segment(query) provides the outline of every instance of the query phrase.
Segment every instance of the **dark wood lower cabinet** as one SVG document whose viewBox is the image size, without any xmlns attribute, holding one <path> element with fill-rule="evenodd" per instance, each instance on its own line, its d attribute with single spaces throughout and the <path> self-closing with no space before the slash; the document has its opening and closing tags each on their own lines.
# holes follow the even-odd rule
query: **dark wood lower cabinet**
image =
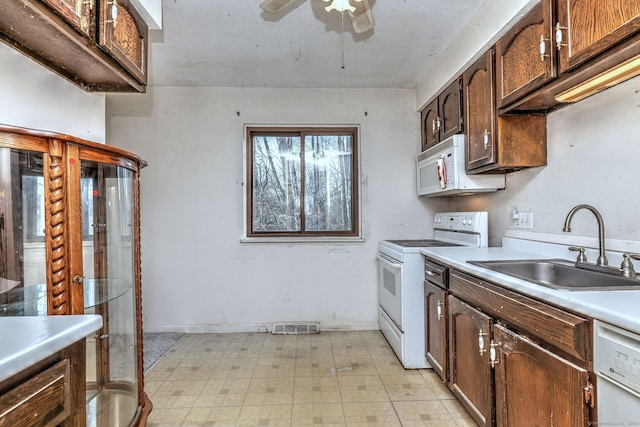
<svg viewBox="0 0 640 427">
<path fill-rule="evenodd" d="M 449 330 L 450 352 L 450 388 L 470 414 L 480 426 L 492 426 L 493 422 L 494 392 L 493 381 L 493 374 L 489 359 L 491 338 L 492 318 L 466 304 L 454 296 L 448 296 L 450 326 Z"/>
<path fill-rule="evenodd" d="M 578 427 L 592 425 L 589 421 L 589 409 L 585 402 L 585 392 L 589 392 L 589 375 L 586 370 L 548 351 L 524 337 L 496 324 L 493 328 L 497 360 L 495 366 L 496 406 L 496 426 L 557 426 Z"/>
<path fill-rule="evenodd" d="M 434 370 L 445 383 L 449 380 L 448 353 L 448 312 L 447 295 L 446 291 L 428 282 L 425 282 L 425 308 L 426 326 L 425 324 L 426 337 L 425 341 L 426 347 L 426 357 Z"/>
<path fill-rule="evenodd" d="M 597 424 L 597 413 L 591 368 L 593 357 L 591 334 L 591 320 L 532 299 L 500 286 L 442 265 L 440 281 L 433 283 L 433 276 L 425 281 L 425 311 L 426 355 L 434 370 L 441 377 L 478 425 L 490 427 L 533 427 L 542 426 L 585 427 Z M 425 259 L 426 270 L 436 276 L 430 260 Z"/>
</svg>

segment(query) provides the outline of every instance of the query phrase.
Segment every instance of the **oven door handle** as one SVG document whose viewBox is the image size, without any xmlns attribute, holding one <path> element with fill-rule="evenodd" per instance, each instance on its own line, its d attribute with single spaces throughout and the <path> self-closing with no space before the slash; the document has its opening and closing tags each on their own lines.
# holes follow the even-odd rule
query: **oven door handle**
<svg viewBox="0 0 640 427">
<path fill-rule="evenodd" d="M 379 261 L 383 262 L 393 268 L 400 269 L 403 267 L 402 263 L 398 263 L 391 260 L 384 256 L 379 254 L 377 257 Z"/>
</svg>

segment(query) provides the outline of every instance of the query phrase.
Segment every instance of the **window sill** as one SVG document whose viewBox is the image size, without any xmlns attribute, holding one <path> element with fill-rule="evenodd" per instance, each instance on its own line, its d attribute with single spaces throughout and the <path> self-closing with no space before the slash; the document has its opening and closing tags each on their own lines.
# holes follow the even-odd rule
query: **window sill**
<svg viewBox="0 0 640 427">
<path fill-rule="evenodd" d="M 361 237 L 246 237 L 240 239 L 240 243 L 247 243 L 251 244 L 256 243 L 265 243 L 272 244 L 276 243 L 295 244 L 324 244 L 328 243 L 332 244 L 353 243 L 363 243 L 367 241 Z"/>
</svg>

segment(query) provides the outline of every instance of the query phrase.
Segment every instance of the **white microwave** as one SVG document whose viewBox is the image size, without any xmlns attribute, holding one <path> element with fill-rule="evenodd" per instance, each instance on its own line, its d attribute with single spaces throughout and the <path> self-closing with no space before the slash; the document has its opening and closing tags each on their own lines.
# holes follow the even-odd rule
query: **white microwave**
<svg viewBox="0 0 640 427">
<path fill-rule="evenodd" d="M 479 192 L 490 192 L 505 188 L 505 174 L 491 175 L 487 174 L 467 175 L 465 168 L 465 138 L 463 134 L 457 134 L 422 152 L 417 158 L 417 195 L 431 197 L 461 195 Z"/>
</svg>

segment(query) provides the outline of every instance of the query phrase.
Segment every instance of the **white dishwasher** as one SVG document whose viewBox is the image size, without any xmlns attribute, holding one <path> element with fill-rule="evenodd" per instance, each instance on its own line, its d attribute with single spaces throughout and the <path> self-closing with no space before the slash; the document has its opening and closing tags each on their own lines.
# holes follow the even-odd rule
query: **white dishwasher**
<svg viewBox="0 0 640 427">
<path fill-rule="evenodd" d="M 598 406 L 598 426 L 640 426 L 640 335 L 597 320 L 594 323 L 595 337 L 594 347 L 595 353 L 594 367 L 598 380 L 597 400 Z"/>
</svg>

